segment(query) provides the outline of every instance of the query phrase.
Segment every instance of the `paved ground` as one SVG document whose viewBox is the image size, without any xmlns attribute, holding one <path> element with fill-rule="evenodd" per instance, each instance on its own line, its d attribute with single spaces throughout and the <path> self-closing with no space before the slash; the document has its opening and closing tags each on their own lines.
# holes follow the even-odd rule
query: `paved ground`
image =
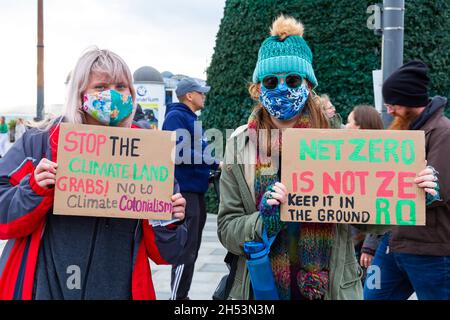
<svg viewBox="0 0 450 320">
<path fill-rule="evenodd" d="M 9 142 L 9 139 L 8 139 L 5 146 L 6 150 L 5 155 L 7 151 L 11 148 L 13 144 Z M 0 155 L 1 157 L 1 152 Z"/>
<path fill-rule="evenodd" d="M 6 150 L 8 150 L 12 147 L 13 143 L 9 142 L 9 138 L 6 144 Z"/>
<path fill-rule="evenodd" d="M 222 277 L 228 271 L 223 261 L 226 251 L 218 241 L 216 230 L 216 216 L 209 213 L 203 235 L 203 239 L 195 269 L 195 271 L 190 293 L 190 298 L 194 300 L 210 300 L 213 293 Z M 151 262 L 152 275 L 157 297 L 160 300 L 168 300 L 170 296 L 170 266 L 158 266 Z M 0 241 L 0 255 L 4 247 L 5 241 Z M 418 300 L 414 293 L 409 300 Z"/>
<path fill-rule="evenodd" d="M 211 300 L 212 295 L 220 280 L 228 271 L 223 260 L 227 252 L 219 242 L 217 236 L 217 232 L 216 215 L 208 214 L 207 220 L 203 234 L 202 243 L 197 261 L 195 267 L 195 271 L 189 296 L 193 300 Z M 157 299 L 166 300 L 170 298 L 170 276 L 171 266 L 159 266 L 151 263 L 152 272 L 152 276 L 156 292 Z"/>
<path fill-rule="evenodd" d="M 216 216 L 209 213 L 203 235 L 203 239 L 195 269 L 195 271 L 190 293 L 190 298 L 194 300 L 210 300 L 214 291 L 223 275 L 228 271 L 223 261 L 226 251 L 218 241 L 216 230 Z M 170 276 L 171 266 L 158 266 L 151 262 L 152 275 L 157 297 L 157 299 L 164 300 L 168 300 L 170 296 Z M 0 240 L 0 255 L 6 242 Z"/>
</svg>

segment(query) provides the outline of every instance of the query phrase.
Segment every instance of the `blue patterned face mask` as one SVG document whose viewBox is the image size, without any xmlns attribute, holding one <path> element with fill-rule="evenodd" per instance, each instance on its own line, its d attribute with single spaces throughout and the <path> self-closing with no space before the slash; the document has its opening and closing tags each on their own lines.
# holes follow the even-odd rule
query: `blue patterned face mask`
<svg viewBox="0 0 450 320">
<path fill-rule="evenodd" d="M 308 98 L 309 92 L 308 86 L 304 83 L 299 87 L 294 89 L 287 87 L 286 83 L 282 83 L 276 89 L 266 89 L 263 85 L 261 88 L 260 100 L 264 107 L 269 113 L 272 116 L 280 120 L 289 120 L 300 114 L 304 107 Z"/>
<path fill-rule="evenodd" d="M 104 125 L 112 126 L 116 126 L 133 112 L 133 104 L 131 95 L 123 95 L 119 92 L 114 90 L 107 90 L 93 94 L 85 94 L 83 98 L 83 110 Z"/>
</svg>

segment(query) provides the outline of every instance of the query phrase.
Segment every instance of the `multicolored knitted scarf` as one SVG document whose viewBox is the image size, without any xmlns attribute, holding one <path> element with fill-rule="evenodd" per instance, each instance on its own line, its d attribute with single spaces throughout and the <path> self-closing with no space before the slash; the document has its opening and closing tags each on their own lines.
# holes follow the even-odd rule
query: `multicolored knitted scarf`
<svg viewBox="0 0 450 320">
<path fill-rule="evenodd" d="M 331 252 L 335 235 L 335 224 L 310 223 L 285 223 L 280 221 L 280 215 L 279 206 L 271 206 L 266 203 L 270 198 L 269 194 L 273 189 L 275 182 L 280 181 L 279 172 L 273 174 L 273 170 L 269 171 L 270 163 L 266 164 L 261 161 L 259 150 L 257 153 L 255 179 L 254 184 L 256 203 L 269 236 L 277 234 L 277 238 L 272 245 L 269 257 L 270 259 L 279 295 L 281 300 L 302 299 L 323 299 L 328 290 L 329 280 L 329 267 Z M 305 111 L 300 117 L 294 128 L 311 128 L 310 115 Z M 247 124 L 249 129 L 257 130 L 258 113 L 252 113 Z M 281 132 L 277 144 L 271 145 L 273 153 L 281 149 Z"/>
</svg>

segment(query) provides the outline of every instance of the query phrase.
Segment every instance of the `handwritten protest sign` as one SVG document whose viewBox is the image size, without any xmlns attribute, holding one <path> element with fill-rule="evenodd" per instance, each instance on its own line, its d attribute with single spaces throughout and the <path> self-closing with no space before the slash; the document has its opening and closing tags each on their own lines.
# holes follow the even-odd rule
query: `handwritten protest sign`
<svg viewBox="0 0 450 320">
<path fill-rule="evenodd" d="M 288 189 L 288 202 L 281 207 L 281 220 L 286 221 L 394 225 L 425 225 L 425 193 L 413 181 L 417 174 L 425 168 L 424 132 L 420 131 L 363 130 L 288 129 L 283 133 L 282 154 L 282 182 Z"/>
<path fill-rule="evenodd" d="M 58 151 L 58 165 L 55 188 L 54 213 L 61 215 L 92 216 L 101 217 L 171 220 L 172 205 L 170 197 L 173 193 L 174 179 L 174 163 L 171 155 L 175 143 L 172 137 L 173 132 L 85 125 L 61 124 L 59 136 Z"/>
</svg>

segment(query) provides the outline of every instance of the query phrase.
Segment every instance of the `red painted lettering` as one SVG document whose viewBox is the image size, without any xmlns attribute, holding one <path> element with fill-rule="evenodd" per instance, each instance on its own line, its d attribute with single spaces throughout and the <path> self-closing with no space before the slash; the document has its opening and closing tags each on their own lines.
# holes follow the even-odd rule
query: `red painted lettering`
<svg viewBox="0 0 450 320">
<path fill-rule="evenodd" d="M 393 197 L 394 193 L 392 190 L 387 189 L 390 185 L 392 181 L 395 176 L 395 172 L 391 171 L 380 171 L 375 173 L 377 178 L 382 178 L 384 179 L 378 189 L 376 196 L 382 198 Z"/>
<path fill-rule="evenodd" d="M 416 174 L 412 172 L 399 172 L 398 181 L 398 197 L 401 199 L 414 199 L 418 196 L 414 193 L 406 193 L 405 190 L 407 188 L 412 188 L 414 185 L 414 183 L 410 181 L 410 182 L 405 181 L 406 178 L 415 178 Z"/>
<path fill-rule="evenodd" d="M 332 187 L 335 193 L 338 194 L 340 193 L 341 179 L 341 177 L 340 172 L 335 172 L 335 177 L 333 181 L 333 179 L 328 172 L 324 172 L 323 177 L 323 192 L 326 196 L 330 194 L 330 187 Z"/>
</svg>

